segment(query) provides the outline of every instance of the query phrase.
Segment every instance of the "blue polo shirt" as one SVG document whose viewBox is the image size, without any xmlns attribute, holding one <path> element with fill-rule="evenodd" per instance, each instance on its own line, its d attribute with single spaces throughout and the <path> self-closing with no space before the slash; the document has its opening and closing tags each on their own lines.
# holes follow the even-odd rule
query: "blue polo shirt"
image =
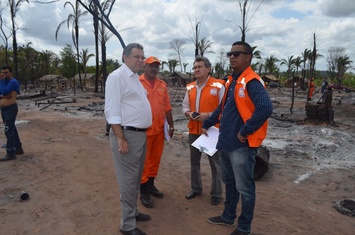
<svg viewBox="0 0 355 235">
<path fill-rule="evenodd" d="M 5 96 L 14 91 L 18 94 L 20 94 L 20 86 L 18 81 L 14 78 L 10 79 L 4 79 L 0 80 L 0 94 L 4 96 Z"/>
</svg>

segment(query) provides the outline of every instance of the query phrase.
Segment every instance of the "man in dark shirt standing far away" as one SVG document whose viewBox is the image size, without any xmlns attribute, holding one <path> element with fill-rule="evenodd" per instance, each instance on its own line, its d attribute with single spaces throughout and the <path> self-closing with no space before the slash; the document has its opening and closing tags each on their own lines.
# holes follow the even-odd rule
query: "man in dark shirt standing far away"
<svg viewBox="0 0 355 235">
<path fill-rule="evenodd" d="M 5 157 L 1 158 L 0 157 L 0 161 L 7 161 L 16 159 L 16 155 L 24 154 L 21 143 L 15 123 L 18 112 L 17 96 L 20 92 L 20 86 L 18 81 L 14 78 L 12 78 L 12 68 L 9 66 L 2 66 L 0 76 L 0 102 L 1 114 L 3 121 L 4 125 L 5 135 L 7 139 L 6 148 L 6 153 Z"/>
<path fill-rule="evenodd" d="M 230 234 L 233 235 L 248 235 L 251 231 L 251 225 L 254 214 L 255 201 L 256 197 L 253 173 L 257 150 L 266 136 L 267 128 L 267 119 L 272 113 L 272 105 L 263 81 L 251 68 L 252 52 L 250 45 L 244 42 L 239 41 L 232 44 L 230 52 L 227 53 L 233 73 L 228 79 L 225 85 L 226 91 L 221 103 L 208 119 L 205 120 L 202 127 L 202 133 L 206 134 L 207 129 L 220 121 L 219 136 L 216 148 L 221 152 L 221 170 L 222 180 L 225 185 L 225 190 L 226 196 L 223 213 L 219 216 L 214 217 L 210 217 L 206 220 L 212 224 L 218 224 L 231 226 L 235 226 L 236 214 L 236 209 L 240 196 L 241 198 L 242 209 L 238 221 L 237 229 Z"/>
</svg>

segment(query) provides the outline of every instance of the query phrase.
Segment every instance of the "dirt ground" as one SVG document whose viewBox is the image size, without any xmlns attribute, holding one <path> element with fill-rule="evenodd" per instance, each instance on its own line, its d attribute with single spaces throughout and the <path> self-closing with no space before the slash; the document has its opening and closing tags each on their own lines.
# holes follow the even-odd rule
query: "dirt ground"
<svg viewBox="0 0 355 235">
<path fill-rule="evenodd" d="M 25 151 L 25 155 L 19 155 L 15 161 L 0 162 L 0 234 L 86 234 L 105 235 L 118 234 L 120 216 L 119 195 L 108 138 L 105 134 L 105 122 L 102 111 L 103 99 L 95 94 L 76 94 L 76 103 L 50 104 L 45 100 L 38 106 L 39 99 L 22 99 L 18 101 L 20 109 L 17 126 Z M 274 106 L 274 114 L 270 119 L 269 134 L 264 143 L 270 151 L 270 169 L 257 183 L 257 200 L 252 228 L 253 235 L 317 234 L 334 234 L 355 235 L 355 218 L 341 214 L 332 207 L 334 202 L 345 199 L 355 199 L 355 143 L 355 93 L 335 93 L 333 101 L 337 126 L 305 121 L 305 92 L 297 91 L 293 114 L 290 114 L 291 97 L 289 89 L 282 88 L 278 90 L 269 90 Z M 187 120 L 181 113 L 181 103 L 176 92 L 172 92 L 175 124 L 177 131 L 171 141 L 166 143 L 156 185 L 165 195 L 163 199 L 153 198 L 155 207 L 147 209 L 138 201 L 139 210 L 152 216 L 151 222 L 138 222 L 138 226 L 150 235 L 212 235 L 229 234 L 236 228 L 208 224 L 206 217 L 220 215 L 224 203 L 217 206 L 211 205 L 209 195 L 211 175 L 206 157 L 202 158 L 202 177 L 204 190 L 202 195 L 192 200 L 185 200 L 185 194 L 190 190 L 189 171 L 189 155 L 186 131 Z M 26 201 L 20 201 L 20 193 L 25 190 L 31 198 Z M 0 137 L 0 145 L 6 141 L 3 133 Z M 314 100 L 319 98 L 320 94 L 316 92 Z M 96 112 L 91 110 L 99 107 Z"/>
</svg>

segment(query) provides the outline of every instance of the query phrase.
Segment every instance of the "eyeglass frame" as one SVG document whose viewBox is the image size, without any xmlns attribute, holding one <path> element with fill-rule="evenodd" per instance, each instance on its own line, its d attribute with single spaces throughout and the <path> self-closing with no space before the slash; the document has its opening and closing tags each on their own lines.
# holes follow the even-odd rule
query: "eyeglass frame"
<svg viewBox="0 0 355 235">
<path fill-rule="evenodd" d="M 233 57 L 237 58 L 238 57 L 242 54 L 249 55 L 247 54 L 251 54 L 243 51 L 230 51 L 232 52 L 227 52 L 227 57 L 230 58 L 233 54 Z"/>
</svg>

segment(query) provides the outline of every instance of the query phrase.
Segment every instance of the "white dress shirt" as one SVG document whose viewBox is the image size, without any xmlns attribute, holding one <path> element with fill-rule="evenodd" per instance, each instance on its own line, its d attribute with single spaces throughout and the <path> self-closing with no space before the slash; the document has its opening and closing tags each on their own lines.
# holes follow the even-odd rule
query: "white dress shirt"
<svg viewBox="0 0 355 235">
<path fill-rule="evenodd" d="M 152 116 L 150 104 L 147 98 L 147 93 L 139 80 L 138 74 L 131 71 L 124 63 L 122 66 L 111 73 L 108 77 L 106 82 L 105 97 L 105 110 L 104 110 L 106 119 L 109 124 L 119 124 L 122 126 L 130 126 L 138 128 L 149 128 L 152 124 Z"/>
</svg>

